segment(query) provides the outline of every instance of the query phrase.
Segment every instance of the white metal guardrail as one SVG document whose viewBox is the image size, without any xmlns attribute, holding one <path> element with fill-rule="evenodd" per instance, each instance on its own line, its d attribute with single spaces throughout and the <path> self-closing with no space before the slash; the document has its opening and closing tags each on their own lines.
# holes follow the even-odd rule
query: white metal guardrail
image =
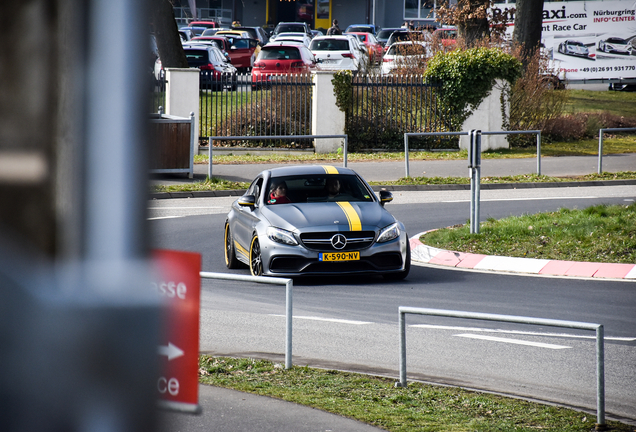
<svg viewBox="0 0 636 432">
<path fill-rule="evenodd" d="M 410 177 L 409 168 L 409 161 L 408 157 L 409 151 L 409 137 L 420 136 L 445 136 L 470 135 L 470 132 L 434 132 L 432 133 L 404 133 L 404 140 L 405 162 L 405 177 Z M 485 131 L 487 132 L 479 131 L 480 135 L 503 135 L 526 134 L 537 134 L 537 175 L 541 175 L 541 130 L 527 130 L 525 131 Z"/>
<path fill-rule="evenodd" d="M 286 329 L 285 368 L 289 370 L 292 366 L 292 328 L 293 306 L 293 279 L 266 277 L 249 276 L 210 272 L 200 272 L 200 277 L 206 279 L 226 280 L 250 282 L 279 285 L 286 285 Z"/>
<path fill-rule="evenodd" d="M 399 380 L 396 386 L 407 387 L 406 356 L 406 314 L 412 314 L 493 321 L 528 324 L 596 331 L 597 385 L 597 430 L 604 430 L 605 424 L 605 389 L 604 366 L 604 327 L 600 324 L 570 321 L 529 317 L 514 316 L 461 311 L 410 307 L 400 306 L 399 311 L 399 322 L 400 336 L 399 347 L 400 351 Z"/>
<path fill-rule="evenodd" d="M 599 140 L 598 163 L 598 175 L 602 174 L 602 166 L 603 148 L 604 132 L 631 132 L 636 131 L 636 128 L 606 128 L 602 129 L 599 129 Z"/>
<path fill-rule="evenodd" d="M 344 134 L 345 135 L 277 135 L 255 136 L 212 136 L 208 137 L 209 147 L 209 156 L 208 177 L 212 179 L 212 173 L 213 143 L 214 140 L 254 140 L 277 139 L 314 139 L 337 138 L 344 138 L 343 151 L 343 167 L 347 167 L 348 135 Z"/>
</svg>

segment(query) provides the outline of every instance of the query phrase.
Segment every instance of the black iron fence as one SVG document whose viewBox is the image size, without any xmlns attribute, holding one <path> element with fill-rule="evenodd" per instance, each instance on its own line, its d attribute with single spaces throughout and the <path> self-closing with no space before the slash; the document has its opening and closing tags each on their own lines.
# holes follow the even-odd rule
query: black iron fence
<svg viewBox="0 0 636 432">
<path fill-rule="evenodd" d="M 166 103 L 166 82 L 164 73 L 162 72 L 156 80 L 153 76 L 152 83 L 151 95 L 150 106 L 150 113 L 157 113 L 161 106 L 165 111 Z"/>
<path fill-rule="evenodd" d="M 200 144 L 207 144 L 207 136 L 265 136 L 288 135 L 311 135 L 312 123 L 312 78 L 310 74 L 279 75 L 265 77 L 253 81 L 251 74 L 213 76 L 209 71 L 202 71 L 200 77 Z M 296 141 L 271 139 L 273 140 L 226 141 L 215 141 L 215 145 L 256 147 L 313 148 L 312 139 L 300 139 Z"/>
<path fill-rule="evenodd" d="M 437 102 L 437 92 L 440 87 L 438 84 L 426 82 L 422 75 L 363 75 L 357 74 L 352 81 L 352 105 L 347 117 L 346 130 L 351 151 L 359 151 L 372 149 L 404 151 L 404 133 L 431 132 L 450 131 L 449 124 L 442 114 Z M 425 138 L 414 138 L 411 142 L 411 149 L 451 149 L 458 148 L 458 140 L 453 137 L 427 137 Z"/>
</svg>

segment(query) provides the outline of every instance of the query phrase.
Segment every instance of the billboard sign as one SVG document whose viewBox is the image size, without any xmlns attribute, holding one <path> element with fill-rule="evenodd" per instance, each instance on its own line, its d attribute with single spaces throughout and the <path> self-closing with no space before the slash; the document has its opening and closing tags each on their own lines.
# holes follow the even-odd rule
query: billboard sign
<svg viewBox="0 0 636 432">
<path fill-rule="evenodd" d="M 548 54 L 558 69 L 560 78 L 568 80 L 629 79 L 636 78 L 636 2 L 631 1 L 594 1 L 544 2 L 542 34 L 542 42 Z M 492 11 L 496 13 L 514 8 L 514 3 L 508 4 L 496 4 Z M 508 27 L 508 36 L 512 36 L 514 26 Z"/>
<path fill-rule="evenodd" d="M 153 257 L 159 279 L 152 283 L 154 289 L 163 301 L 165 314 L 163 330 L 157 352 L 159 357 L 160 375 L 157 381 L 157 389 L 161 407 L 188 412 L 199 412 L 198 397 L 198 373 L 200 309 L 200 287 L 201 255 L 197 253 L 165 250 L 154 250 Z"/>
</svg>

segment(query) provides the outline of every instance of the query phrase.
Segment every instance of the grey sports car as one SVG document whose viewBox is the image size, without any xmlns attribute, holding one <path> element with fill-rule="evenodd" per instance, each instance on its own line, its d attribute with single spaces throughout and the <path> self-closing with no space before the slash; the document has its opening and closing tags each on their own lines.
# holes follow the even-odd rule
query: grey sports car
<svg viewBox="0 0 636 432">
<path fill-rule="evenodd" d="M 224 240 L 226 266 L 231 269 L 249 266 L 252 275 L 282 276 L 289 277 L 308 275 L 379 274 L 389 279 L 403 279 L 409 274 L 411 260 L 409 240 L 404 225 L 384 209 L 384 204 L 393 200 L 391 192 L 381 191 L 379 199 L 368 184 L 353 170 L 340 167 L 312 165 L 276 168 L 264 171 L 255 178 L 244 195 L 234 202 L 226 220 Z"/>
</svg>

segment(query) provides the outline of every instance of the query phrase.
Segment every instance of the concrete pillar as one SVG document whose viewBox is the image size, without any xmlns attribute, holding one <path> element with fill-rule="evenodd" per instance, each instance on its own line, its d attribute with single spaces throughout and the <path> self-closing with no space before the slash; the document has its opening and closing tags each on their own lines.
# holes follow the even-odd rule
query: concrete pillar
<svg viewBox="0 0 636 432">
<path fill-rule="evenodd" d="M 501 80 L 497 80 L 490 93 L 465 122 L 461 130 L 466 131 L 473 129 L 492 132 L 503 131 L 503 120 L 501 100 L 501 93 L 504 85 Z M 503 148 L 509 148 L 509 144 L 506 135 L 482 135 L 481 148 L 482 152 L 488 150 L 493 150 Z M 470 142 L 468 136 L 461 136 L 459 145 L 461 149 L 468 149 Z"/>
<path fill-rule="evenodd" d="M 312 100 L 312 135 L 343 135 L 345 128 L 345 113 L 340 110 L 336 104 L 336 98 L 332 82 L 334 72 L 326 71 L 313 72 L 313 78 L 314 86 Z M 344 139 L 339 139 L 319 139 L 315 140 L 315 153 L 333 153 L 337 152 L 338 148 L 344 145 Z"/>
<path fill-rule="evenodd" d="M 195 146 L 198 146 L 199 128 L 199 69 L 195 68 L 166 68 L 166 101 L 165 114 L 186 118 L 190 118 L 190 113 L 194 111 L 195 117 Z"/>
</svg>

